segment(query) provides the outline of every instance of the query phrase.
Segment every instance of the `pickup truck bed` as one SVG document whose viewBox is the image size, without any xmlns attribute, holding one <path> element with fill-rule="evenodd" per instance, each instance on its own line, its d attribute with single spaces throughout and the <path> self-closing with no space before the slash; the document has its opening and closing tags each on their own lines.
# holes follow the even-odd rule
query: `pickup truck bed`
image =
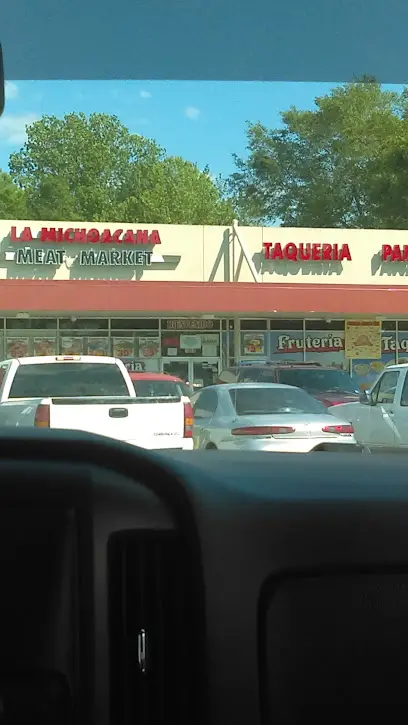
<svg viewBox="0 0 408 725">
<path fill-rule="evenodd" d="M 193 444 L 188 403 L 181 396 L 163 397 L 136 397 L 133 385 L 123 364 L 113 358 L 93 358 L 88 356 L 75 358 L 28 358 L 0 363 L 0 367 L 8 366 L 1 382 L 0 425 L 15 427 L 42 427 L 77 430 L 103 435 L 149 449 L 193 449 Z M 72 387 L 82 391 L 88 385 L 91 392 L 96 389 L 103 389 L 103 382 L 108 393 L 117 391 L 124 394 L 88 395 L 51 394 L 55 391 L 67 394 Z M 47 395 L 20 397 L 23 392 L 35 393 L 37 387 Z"/>
</svg>

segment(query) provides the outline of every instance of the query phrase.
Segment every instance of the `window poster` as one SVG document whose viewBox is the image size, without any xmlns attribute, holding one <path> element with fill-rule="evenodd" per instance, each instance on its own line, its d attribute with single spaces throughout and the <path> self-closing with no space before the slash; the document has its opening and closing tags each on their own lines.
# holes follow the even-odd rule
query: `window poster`
<svg viewBox="0 0 408 725">
<path fill-rule="evenodd" d="M 56 337 L 35 337 L 33 341 L 33 352 L 34 356 L 49 356 L 56 355 L 57 350 Z"/>
<path fill-rule="evenodd" d="M 381 359 L 373 359 L 368 357 L 363 359 L 353 359 L 351 362 L 351 372 L 352 376 L 360 390 L 365 390 L 371 388 L 382 371 L 389 365 L 395 364 L 397 347 L 396 340 L 396 333 L 393 331 L 383 331 L 381 342 Z M 398 335 L 399 340 L 398 349 L 398 362 L 408 362 L 408 331 Z"/>
<path fill-rule="evenodd" d="M 265 355 L 265 333 L 254 333 L 243 333 L 243 346 L 242 355 L 247 356 L 254 355 L 261 356 Z"/>
<path fill-rule="evenodd" d="M 352 359 L 363 359 L 380 360 L 382 353 L 382 328 L 381 321 L 377 320 L 346 320 L 345 325 L 345 353 L 347 358 Z"/>
<path fill-rule="evenodd" d="M 139 337 L 137 341 L 138 343 L 138 352 L 139 358 L 144 359 L 149 359 L 156 358 L 160 357 L 160 353 L 161 349 L 160 344 L 160 339 L 157 335 L 156 337 Z"/>
<path fill-rule="evenodd" d="M 84 351 L 84 339 L 81 337 L 63 336 L 60 340 L 60 350 L 62 355 L 82 355 Z"/>
<path fill-rule="evenodd" d="M 99 356 L 109 356 L 109 339 L 106 337 L 96 337 L 88 337 L 88 343 L 87 347 L 88 351 L 88 355 Z"/>
<path fill-rule="evenodd" d="M 113 340 L 113 356 L 119 358 L 134 358 L 134 342 L 133 337 L 120 337 L 122 338 L 114 337 Z"/>
<path fill-rule="evenodd" d="M 14 338 L 9 338 L 7 341 L 6 352 L 7 350 L 7 358 L 17 358 L 29 356 L 29 339 L 26 337 L 18 337 Z"/>
</svg>

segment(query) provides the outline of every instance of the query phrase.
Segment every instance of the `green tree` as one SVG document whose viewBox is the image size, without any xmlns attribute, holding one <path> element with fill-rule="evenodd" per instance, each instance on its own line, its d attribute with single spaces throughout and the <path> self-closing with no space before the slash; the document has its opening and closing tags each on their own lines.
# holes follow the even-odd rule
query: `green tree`
<svg viewBox="0 0 408 725">
<path fill-rule="evenodd" d="M 316 110 L 302 111 L 294 108 L 282 113 L 282 128 L 269 129 L 260 123 L 248 124 L 248 159 L 235 158 L 237 170 L 229 179 L 229 191 L 235 198 L 240 218 L 247 223 L 260 223 L 281 222 L 283 226 L 406 228 L 408 224 L 408 100 L 406 92 L 400 94 L 383 89 L 375 80 L 366 76 L 364 83 L 356 82 L 335 88 L 327 95 L 315 99 Z"/>
<path fill-rule="evenodd" d="M 212 178 L 208 170 L 200 171 L 196 165 L 179 157 L 167 157 L 157 164 L 151 166 L 145 177 L 129 184 L 129 194 L 123 203 L 124 213 L 124 218 L 131 218 L 149 220 L 155 223 L 188 224 L 230 224 L 234 216 L 233 208 L 230 202 L 224 200 L 220 190 Z"/>
<path fill-rule="evenodd" d="M 114 116 L 103 114 L 90 115 L 71 113 L 60 119 L 53 116 L 45 116 L 27 128 L 27 142 L 21 150 L 10 157 L 10 172 L 14 181 L 26 193 L 28 209 L 33 218 L 55 220 L 66 219 L 120 222 L 183 223 L 195 224 L 210 223 L 227 224 L 233 216 L 231 204 L 223 200 L 219 188 L 212 180 L 208 172 L 202 172 L 193 164 L 180 158 L 169 157 L 157 143 L 138 134 L 133 134 Z"/>
<path fill-rule="evenodd" d="M 26 198 L 24 193 L 12 180 L 9 174 L 3 171 L 0 171 L 0 219 L 27 219 L 27 213 Z"/>
</svg>

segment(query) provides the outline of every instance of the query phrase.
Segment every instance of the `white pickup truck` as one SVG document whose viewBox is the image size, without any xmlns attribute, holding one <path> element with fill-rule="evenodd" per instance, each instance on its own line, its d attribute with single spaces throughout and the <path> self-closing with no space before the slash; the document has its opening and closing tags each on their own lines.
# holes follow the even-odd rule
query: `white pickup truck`
<svg viewBox="0 0 408 725">
<path fill-rule="evenodd" d="M 391 365 L 386 368 L 369 391 L 361 393 L 360 402 L 339 405 L 329 408 L 329 412 L 350 422 L 354 427 L 356 441 L 369 451 L 408 449 L 408 364 Z"/>
<path fill-rule="evenodd" d="M 148 449 L 176 449 L 193 450 L 193 414 L 190 401 L 182 396 L 150 397 L 138 397 L 126 368 L 120 360 L 108 357 L 61 355 L 5 360 L 0 363 L 0 427 L 36 427 L 79 430 L 103 435 Z"/>
</svg>

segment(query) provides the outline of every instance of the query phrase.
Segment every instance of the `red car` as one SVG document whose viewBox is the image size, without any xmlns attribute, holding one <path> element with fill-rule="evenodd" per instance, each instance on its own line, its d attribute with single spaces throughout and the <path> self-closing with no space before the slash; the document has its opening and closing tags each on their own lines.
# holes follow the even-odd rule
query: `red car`
<svg viewBox="0 0 408 725">
<path fill-rule="evenodd" d="M 191 397 L 194 391 L 184 381 L 177 377 L 164 373 L 142 372 L 130 372 L 130 377 L 134 385 L 136 395 L 140 397 L 151 397 L 173 395 L 181 395 Z"/>
<path fill-rule="evenodd" d="M 360 392 L 357 386 L 348 373 L 333 367 L 325 367 L 315 363 L 264 362 L 264 363 L 245 364 L 245 363 L 223 370 L 216 383 L 236 383 L 247 382 L 278 383 L 292 385 L 304 389 L 311 395 L 319 400 L 327 407 L 340 404 L 360 401 Z"/>
</svg>

